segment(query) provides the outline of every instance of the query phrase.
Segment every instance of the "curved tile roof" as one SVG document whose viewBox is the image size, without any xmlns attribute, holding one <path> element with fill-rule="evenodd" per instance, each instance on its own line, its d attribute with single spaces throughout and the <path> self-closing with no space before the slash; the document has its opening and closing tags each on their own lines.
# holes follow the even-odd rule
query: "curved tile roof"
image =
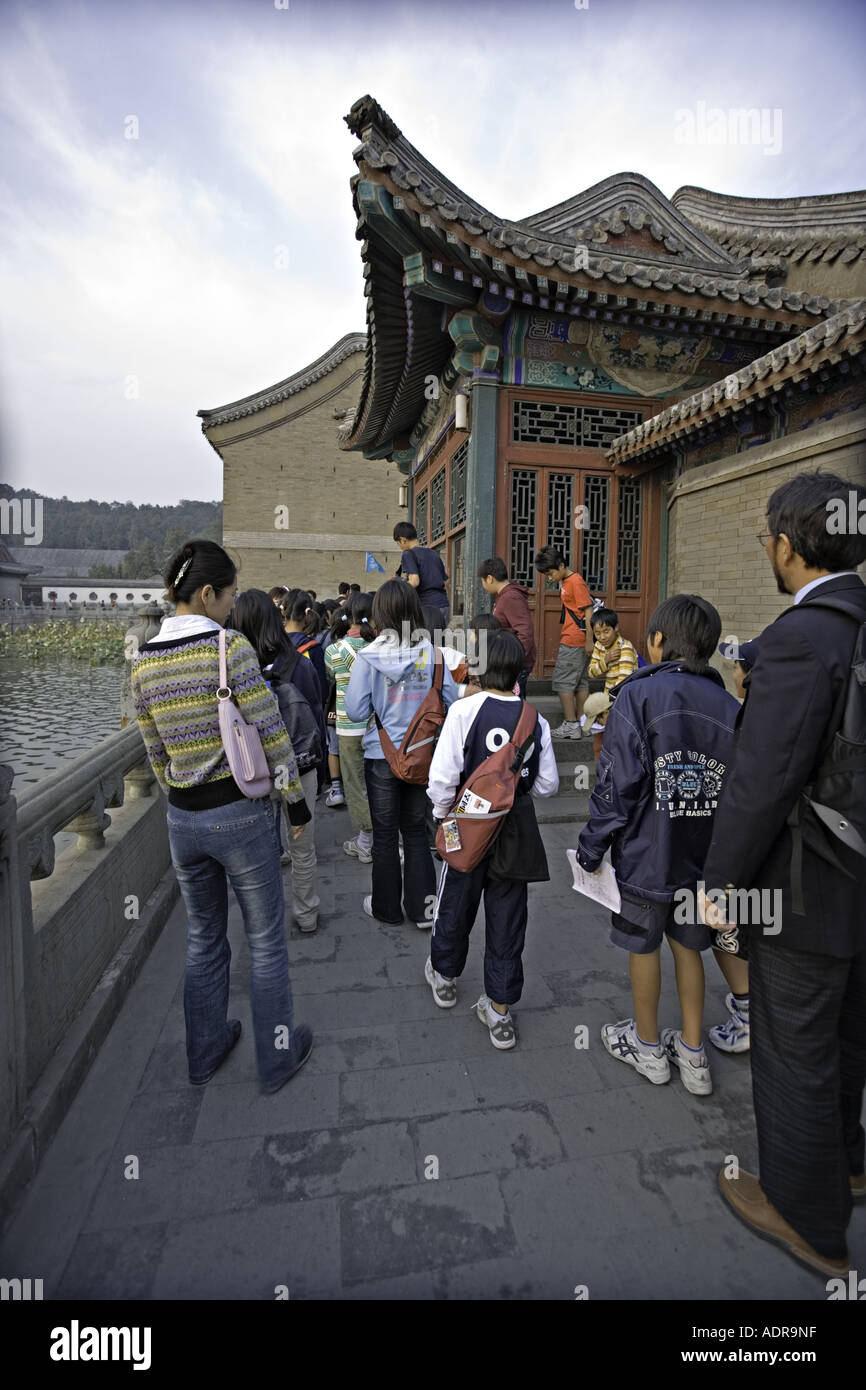
<svg viewBox="0 0 866 1390">
<path fill-rule="evenodd" d="M 350 333 L 343 337 L 316 360 L 291 376 L 273 386 L 221 407 L 196 412 L 203 422 L 202 429 L 239 419 L 275 404 L 299 392 L 328 374 L 353 354 L 366 351 L 367 339 L 366 334 Z"/>
<path fill-rule="evenodd" d="M 633 174 L 613 176 L 567 202 L 526 219 L 508 220 L 495 215 L 462 192 L 416 150 L 374 99 L 369 95 L 356 102 L 344 120 L 362 142 L 353 154 L 357 163 L 388 178 L 396 187 L 413 196 L 441 226 L 461 227 L 469 236 L 486 243 L 491 257 L 500 257 L 503 252 L 538 267 L 541 274 L 555 267 L 566 276 L 575 277 L 575 248 L 589 232 L 590 265 L 584 273 L 597 281 L 604 277 L 618 284 L 633 283 L 641 289 L 679 290 L 705 300 L 722 296 L 731 302 L 790 309 L 819 317 L 844 306 L 825 297 L 807 297 L 755 280 L 754 272 L 763 274 L 763 266 L 752 268 L 747 257 L 734 258 L 695 226 L 644 177 Z M 628 228 L 647 231 L 666 253 L 660 266 L 647 265 L 645 255 L 626 246 L 620 252 L 612 239 L 623 235 Z M 570 213 L 587 215 L 587 220 L 570 223 L 568 233 L 554 234 Z M 610 207 L 592 220 L 588 214 L 601 204 Z M 619 199 L 609 197 L 620 186 Z M 640 191 L 642 206 L 635 204 Z"/>
<path fill-rule="evenodd" d="M 623 172 L 563 202 L 524 219 L 501 218 L 464 193 L 417 150 L 373 97 L 367 95 L 355 103 L 344 121 L 361 142 L 353 153 L 359 171 L 351 181 L 366 284 L 368 334 L 364 377 L 358 408 L 340 432 L 341 448 L 385 451 L 415 423 L 425 404 L 421 386 L 426 375 L 439 376 L 452 350 L 441 311 L 457 301 L 449 292 L 463 290 L 474 304 L 482 291 L 561 313 L 596 312 L 594 305 L 657 315 L 662 308 L 671 314 L 786 335 L 847 307 L 849 301 L 797 292 L 766 282 L 765 275 L 778 270 L 774 262 L 732 242 L 730 248 L 639 174 Z M 426 292 L 403 265 L 410 258 L 425 263 L 414 275 L 429 277 Z M 448 290 L 437 304 L 436 290 L 448 281 Z"/>
<path fill-rule="evenodd" d="M 783 380 L 795 379 L 827 362 L 862 352 L 866 346 L 866 299 L 854 305 L 775 348 L 726 378 L 666 409 L 614 440 L 607 456 L 615 463 L 623 463 L 684 433 L 689 433 L 707 422 L 738 408 L 744 399 L 763 392 L 774 383 L 767 379 L 783 373 Z"/>
<path fill-rule="evenodd" d="M 802 260 L 834 262 L 838 258 L 845 266 L 866 256 L 866 191 L 775 199 L 748 198 L 717 193 L 693 186 L 683 186 L 672 196 L 671 203 L 696 226 L 702 228 L 732 254 L 773 256 L 797 263 Z"/>
</svg>

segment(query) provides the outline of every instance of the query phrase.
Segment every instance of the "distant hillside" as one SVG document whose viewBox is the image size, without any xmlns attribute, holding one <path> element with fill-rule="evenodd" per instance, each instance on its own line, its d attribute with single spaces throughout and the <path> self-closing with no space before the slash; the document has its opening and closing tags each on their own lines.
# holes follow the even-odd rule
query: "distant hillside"
<svg viewBox="0 0 866 1390">
<path fill-rule="evenodd" d="M 188 537 L 197 536 L 220 541 L 222 533 L 222 507 L 220 501 L 183 500 L 175 506 L 139 505 L 129 502 L 71 501 L 67 498 L 51 498 L 27 489 L 14 489 L 8 484 L 0 483 L 0 498 L 43 497 L 43 545 L 48 548 L 130 551 L 165 557 Z"/>
</svg>

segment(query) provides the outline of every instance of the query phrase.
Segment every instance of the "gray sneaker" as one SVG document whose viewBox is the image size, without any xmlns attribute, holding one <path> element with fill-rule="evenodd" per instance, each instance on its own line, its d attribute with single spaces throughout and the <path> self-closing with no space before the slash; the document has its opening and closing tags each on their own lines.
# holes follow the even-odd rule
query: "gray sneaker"
<svg viewBox="0 0 866 1390">
<path fill-rule="evenodd" d="M 569 739 L 576 740 L 581 738 L 582 734 L 580 726 L 578 722 L 563 721 L 556 729 L 551 732 L 551 738 Z"/>
<path fill-rule="evenodd" d="M 444 977 L 432 967 L 432 963 L 429 955 L 425 964 L 425 979 L 430 986 L 436 1004 L 442 1008 L 449 1008 L 454 1007 L 457 1001 L 456 979 Z"/>
<path fill-rule="evenodd" d="M 494 1047 L 500 1050 L 506 1050 L 512 1048 L 516 1045 L 516 1036 L 514 1022 L 509 1010 L 506 1014 L 501 1015 L 490 1007 L 490 998 L 483 993 L 474 1007 L 477 1017 L 489 1030 L 491 1041 Z"/>
<path fill-rule="evenodd" d="M 708 1095 L 712 1093 L 713 1088 L 707 1056 L 703 1047 L 699 1053 L 686 1049 L 682 1042 L 681 1031 L 668 1028 L 661 1031 L 661 1042 L 670 1064 L 678 1067 L 683 1084 L 690 1093 L 697 1095 Z"/>
</svg>

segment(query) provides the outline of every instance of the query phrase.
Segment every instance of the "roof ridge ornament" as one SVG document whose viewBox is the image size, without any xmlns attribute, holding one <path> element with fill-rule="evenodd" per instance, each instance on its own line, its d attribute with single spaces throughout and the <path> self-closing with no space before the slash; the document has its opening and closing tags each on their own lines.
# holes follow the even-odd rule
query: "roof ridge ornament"
<svg viewBox="0 0 866 1390">
<path fill-rule="evenodd" d="M 402 134 L 401 130 L 373 97 L 369 93 L 355 102 L 347 115 L 343 118 L 351 133 L 360 139 L 364 139 L 363 132 L 372 126 L 377 127 L 388 140 L 398 139 Z"/>
</svg>

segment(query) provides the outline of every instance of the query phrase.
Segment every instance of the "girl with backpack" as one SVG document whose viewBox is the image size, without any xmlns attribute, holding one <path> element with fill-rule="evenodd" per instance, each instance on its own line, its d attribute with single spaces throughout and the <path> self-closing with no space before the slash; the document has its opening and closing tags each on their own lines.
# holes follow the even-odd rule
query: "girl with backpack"
<svg viewBox="0 0 866 1390">
<path fill-rule="evenodd" d="M 315 810 L 319 770 L 324 760 L 325 734 L 318 681 L 311 665 L 293 645 L 285 632 L 276 607 L 262 590 L 252 589 L 240 593 L 230 616 L 231 625 L 246 637 L 256 654 L 264 677 L 277 700 L 282 718 L 294 748 L 305 801 L 310 813 L 310 821 L 299 838 L 288 840 L 288 849 L 281 860 L 292 865 L 293 911 L 297 927 L 303 933 L 314 933 L 318 927 L 319 898 L 316 889 Z M 281 844 L 284 818 L 280 802 L 275 805 L 277 834 Z"/>
<path fill-rule="evenodd" d="M 327 701 L 328 693 L 328 682 L 323 651 L 317 639 L 319 620 L 313 609 L 309 593 L 299 589 L 289 590 L 282 602 L 281 607 L 284 618 L 284 627 L 292 644 L 302 656 L 308 657 L 316 674 L 320 689 L 320 701 L 323 709 Z"/>
<path fill-rule="evenodd" d="M 131 684 L 139 727 L 153 772 L 168 799 L 167 816 L 170 853 L 189 920 L 184 995 L 189 1081 L 196 1086 L 208 1082 L 235 1046 L 241 1033 L 241 1021 L 227 1019 L 231 953 L 227 940 L 228 884 L 233 888 L 242 913 L 251 959 L 250 995 L 258 1073 L 264 1094 L 278 1090 L 306 1061 L 312 1048 L 312 1033 L 305 1025 L 294 1028 L 285 936 L 283 886 L 270 797 L 249 797 L 234 779 L 223 744 L 219 714 L 220 644 L 224 636 L 227 685 L 245 721 L 257 730 L 270 772 L 285 801 L 294 836 L 300 835 L 310 818 L 292 747 L 275 700 L 264 682 L 254 650 L 239 631 L 222 632 L 236 596 L 236 567 L 217 543 L 199 538 L 187 542 L 169 559 L 164 576 L 169 600 L 176 605 L 175 615 L 164 620 L 157 636 L 141 647 L 132 665 Z M 278 1035 L 289 1047 L 274 1047 Z"/>
<path fill-rule="evenodd" d="M 470 935 L 483 894 L 486 926 L 484 991 L 474 1007 L 478 1018 L 488 1029 L 493 1046 L 504 1051 L 517 1045 L 510 1005 L 520 1000 L 523 984 L 522 954 L 528 917 L 528 882 L 550 879 L 531 797 L 555 795 L 559 783 L 549 724 L 513 691 L 525 664 L 525 650 L 513 632 L 490 630 L 481 690 L 458 701 L 449 710 L 431 765 L 427 793 L 441 828 L 438 840 L 444 861 L 437 898 L 425 977 L 438 1007 L 451 1009 L 457 1002 L 456 983 L 466 964 Z M 449 862 L 449 853 L 467 853 L 472 835 L 481 830 L 487 844 L 493 827 L 483 825 L 485 813 L 491 813 L 491 804 L 465 787 L 495 754 L 512 743 L 520 744 L 525 755 L 516 775 L 513 801 L 492 844 L 462 871 Z"/>
<path fill-rule="evenodd" d="M 424 632 L 422 609 L 414 589 L 400 580 L 385 582 L 374 595 L 371 617 L 376 639 L 358 650 L 343 699 L 346 718 L 367 725 L 363 738 L 364 770 L 373 831 L 372 866 L 372 894 L 363 900 L 363 911 L 380 922 L 397 925 L 404 921 L 403 911 L 421 929 L 430 928 L 429 907 L 435 897 L 435 875 L 425 829 L 425 787 L 434 739 L 404 747 L 405 738 L 429 695 L 433 695 L 425 708 L 436 709 L 439 722 L 458 695 L 452 677 Z M 402 835 L 405 863 L 401 865 L 397 834 Z"/>
<path fill-rule="evenodd" d="M 364 752 L 362 743 L 367 721 L 351 721 L 345 713 L 345 693 L 358 650 L 376 638 L 370 623 L 372 606 L 366 594 L 350 593 L 344 606 L 335 612 L 330 644 L 325 650 L 326 669 L 336 684 L 335 725 L 342 782 L 355 837 L 343 843 L 343 852 L 365 863 L 372 863 L 372 825 L 364 773 Z"/>
</svg>

